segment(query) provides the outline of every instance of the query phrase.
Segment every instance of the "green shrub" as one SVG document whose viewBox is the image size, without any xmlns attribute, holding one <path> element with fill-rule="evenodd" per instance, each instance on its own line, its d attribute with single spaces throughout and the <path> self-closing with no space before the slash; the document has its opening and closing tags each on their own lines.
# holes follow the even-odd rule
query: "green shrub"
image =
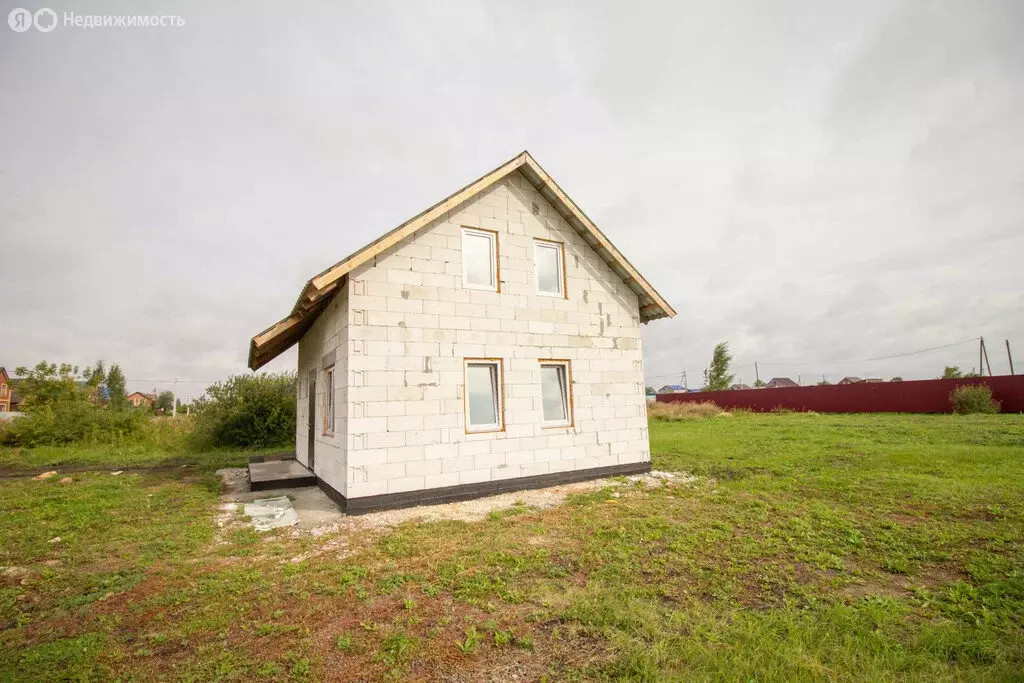
<svg viewBox="0 0 1024 683">
<path fill-rule="evenodd" d="M 950 399 L 954 413 L 961 414 L 981 413 L 992 414 L 1000 412 L 1000 403 L 992 398 L 991 388 L 983 383 L 974 385 L 965 385 L 956 387 L 950 395 Z"/>
<path fill-rule="evenodd" d="M 106 409 L 81 400 L 63 400 L 30 408 L 24 416 L 11 420 L 0 432 L 0 444 L 29 447 L 45 445 L 59 445 L 82 442 L 91 443 L 117 443 L 138 439 L 146 432 L 148 421 L 146 415 L 135 411 L 119 411 Z"/>
<path fill-rule="evenodd" d="M 200 447 L 227 447 L 258 448 L 289 445 L 294 442 L 296 425 L 295 373 L 244 375 L 232 376 L 228 380 L 208 387 L 205 395 L 195 403 L 195 437 Z"/>
</svg>

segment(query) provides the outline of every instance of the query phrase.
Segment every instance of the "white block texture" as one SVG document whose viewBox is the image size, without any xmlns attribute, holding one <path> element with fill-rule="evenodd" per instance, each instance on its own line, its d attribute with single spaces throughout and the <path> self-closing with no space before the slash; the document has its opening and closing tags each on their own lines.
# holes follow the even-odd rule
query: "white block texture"
<svg viewBox="0 0 1024 683">
<path fill-rule="evenodd" d="M 317 373 L 317 393 L 322 393 L 325 355 L 335 352 L 335 428 L 333 434 L 322 434 L 324 397 L 317 395 L 314 470 L 324 481 L 348 498 L 650 461 L 637 296 L 518 171 L 500 181 L 349 274 L 347 284 L 299 343 L 298 424 L 295 447 L 300 461 L 307 462 L 309 372 Z M 480 434 L 466 433 L 463 403 L 463 366 L 465 357 L 502 358 L 503 367 L 504 430 Z M 497 232 L 500 292 L 463 287 L 462 235 L 464 226 Z M 542 426 L 540 359 L 569 360 L 571 371 L 572 427 Z M 565 297 L 538 294 L 534 260 L 536 238 L 564 244 Z"/>
</svg>

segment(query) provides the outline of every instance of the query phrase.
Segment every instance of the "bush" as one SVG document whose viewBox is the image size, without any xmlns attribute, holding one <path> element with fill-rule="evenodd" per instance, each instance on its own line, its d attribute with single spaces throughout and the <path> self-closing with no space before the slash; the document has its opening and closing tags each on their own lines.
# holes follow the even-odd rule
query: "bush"
<svg viewBox="0 0 1024 683">
<path fill-rule="evenodd" d="M 650 418 L 663 421 L 677 421 L 681 420 L 714 417 L 723 413 L 722 409 L 713 402 L 703 402 L 699 403 L 689 402 L 656 402 L 648 405 L 648 414 Z"/>
<path fill-rule="evenodd" d="M 195 436 L 200 447 L 228 447 L 257 448 L 290 445 L 294 442 L 296 426 L 296 377 L 294 373 L 247 375 L 233 376 L 224 382 L 207 387 L 206 395 L 195 403 L 194 409 L 196 429 Z"/>
<path fill-rule="evenodd" d="M 1000 403 L 992 398 L 991 388 L 983 383 L 974 385 L 965 385 L 956 387 L 950 395 L 950 399 L 954 413 L 961 414 L 981 413 L 986 414 L 1000 413 Z"/>
<path fill-rule="evenodd" d="M 139 438 L 144 434 L 147 428 L 147 416 L 134 411 L 117 411 L 105 409 L 84 401 L 72 400 L 62 400 L 46 405 L 40 405 L 29 409 L 26 415 L 12 420 L 0 430 L 0 444 L 29 447 L 47 445 L 59 445 L 82 442 L 91 443 L 118 443 Z"/>
</svg>

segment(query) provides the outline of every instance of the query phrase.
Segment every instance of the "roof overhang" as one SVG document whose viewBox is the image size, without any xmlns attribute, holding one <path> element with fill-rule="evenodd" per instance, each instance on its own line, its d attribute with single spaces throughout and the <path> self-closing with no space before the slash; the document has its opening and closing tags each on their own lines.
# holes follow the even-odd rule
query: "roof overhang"
<svg viewBox="0 0 1024 683">
<path fill-rule="evenodd" d="M 640 321 L 644 323 L 664 317 L 674 317 L 676 312 L 618 250 L 586 215 L 529 154 L 525 151 L 313 277 L 304 286 L 290 314 L 254 337 L 250 344 L 248 364 L 252 370 L 258 369 L 299 341 L 344 283 L 349 272 L 380 254 L 508 175 L 518 170 L 638 296 Z"/>
</svg>

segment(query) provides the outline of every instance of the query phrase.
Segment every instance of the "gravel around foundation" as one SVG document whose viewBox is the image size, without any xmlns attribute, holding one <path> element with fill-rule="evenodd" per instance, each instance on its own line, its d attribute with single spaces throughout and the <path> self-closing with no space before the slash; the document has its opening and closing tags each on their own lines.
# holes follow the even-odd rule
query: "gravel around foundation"
<svg viewBox="0 0 1024 683">
<path fill-rule="evenodd" d="M 411 521 L 429 522 L 454 520 L 471 522 L 481 520 L 493 512 L 521 505 L 535 509 L 546 509 L 561 505 L 569 495 L 591 492 L 607 487 L 621 489 L 612 495 L 616 497 L 637 484 L 650 488 L 668 485 L 690 485 L 697 478 L 686 474 L 655 471 L 638 475 L 600 479 L 502 494 L 460 502 L 383 511 L 352 516 L 346 515 L 317 487 L 252 492 L 248 490 L 248 475 L 244 467 L 218 470 L 225 486 L 218 523 L 222 527 L 232 524 L 239 516 L 243 503 L 258 499 L 286 495 L 292 499 L 299 516 L 299 524 L 290 531 L 295 536 L 306 535 L 317 536 L 343 530 L 370 530 L 387 528 Z"/>
</svg>

